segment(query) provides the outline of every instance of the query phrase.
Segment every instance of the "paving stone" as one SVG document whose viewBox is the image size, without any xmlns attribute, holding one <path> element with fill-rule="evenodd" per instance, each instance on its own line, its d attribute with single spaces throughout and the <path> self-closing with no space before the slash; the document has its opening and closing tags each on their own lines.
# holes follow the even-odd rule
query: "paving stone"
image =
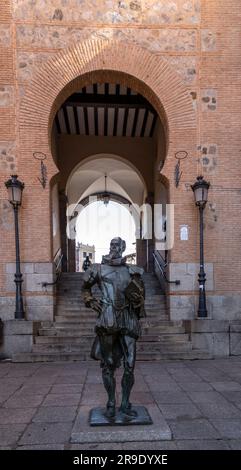
<svg viewBox="0 0 241 470">
<path fill-rule="evenodd" d="M 31 395 L 23 396 L 22 395 L 16 397 L 14 396 L 10 398 L 4 403 L 4 407 L 9 408 L 32 408 L 36 407 L 42 403 L 44 397 L 41 395 L 37 395 L 29 396 Z"/>
<path fill-rule="evenodd" d="M 173 375 L 174 378 L 175 376 L 175 380 L 177 383 L 184 382 L 199 382 L 203 380 L 202 378 L 197 375 L 188 373 L 182 374 L 184 373 L 178 373 Z"/>
<path fill-rule="evenodd" d="M 51 444 L 56 443 L 60 444 L 69 441 L 70 436 L 72 427 L 72 423 L 68 423 L 45 423 L 40 424 L 34 423 L 29 425 L 26 429 L 24 433 L 19 442 L 19 445 L 26 444 L 30 445 L 33 444 Z"/>
<path fill-rule="evenodd" d="M 10 394 L 5 392 L 6 393 L 1 393 L 1 390 L 0 392 L 0 406 L 4 406 L 2 405 L 10 398 L 11 394 L 10 392 Z"/>
<path fill-rule="evenodd" d="M 19 388 L 24 384 L 26 379 L 21 377 L 16 378 L 4 377 L 5 378 L 1 378 L 1 390 L 3 390 L 5 386 L 7 388 L 5 389 L 14 388 L 16 389 Z"/>
<path fill-rule="evenodd" d="M 241 391 L 223 391 L 222 394 L 227 400 L 236 403 L 241 403 Z"/>
<path fill-rule="evenodd" d="M 166 392 L 152 392 L 152 394 L 154 398 L 157 403 L 167 403 L 165 404 L 172 403 L 174 404 L 179 403 L 191 403 L 190 399 L 189 398 L 184 392 L 174 391 L 169 391 L 168 393 Z"/>
<path fill-rule="evenodd" d="M 241 450 L 241 439 L 233 439 L 235 440 L 230 440 L 228 441 L 229 445 L 232 450 Z"/>
<path fill-rule="evenodd" d="M 196 392 L 192 391 L 194 392 L 187 392 L 189 397 L 196 403 L 227 403 L 227 402 L 221 394 L 215 391 L 200 392 Z"/>
<path fill-rule="evenodd" d="M 22 365 L 18 368 L 14 363 L 14 367 L 10 369 L 6 377 L 27 377 L 32 375 L 39 367 L 39 365 L 31 364 Z"/>
<path fill-rule="evenodd" d="M 0 425 L 6 424 L 23 423 L 29 423 L 36 412 L 35 408 L 1 408 L 0 413 Z"/>
<path fill-rule="evenodd" d="M 72 431 L 71 438 L 72 443 L 82 443 L 98 442 L 96 443 L 105 442 L 128 442 L 137 441 L 141 442 L 167 440 L 171 440 L 171 434 L 170 429 L 163 417 L 160 411 L 156 405 L 149 405 L 148 409 L 153 421 L 153 425 L 140 425 L 116 426 L 114 428 L 111 426 L 106 426 L 103 428 L 99 428 L 95 426 L 91 427 L 89 425 L 89 417 L 90 407 L 86 406 L 81 406 Z"/>
<path fill-rule="evenodd" d="M 16 447 L 16 450 L 64 450 L 64 444 L 41 444 L 37 445 L 24 445 Z"/>
<path fill-rule="evenodd" d="M 223 374 L 219 373 L 216 371 L 206 371 L 202 373 L 199 373 L 201 380 L 205 380 L 209 382 L 223 382 L 227 380 L 227 376 Z"/>
<path fill-rule="evenodd" d="M 151 385 L 154 381 L 156 384 L 171 383 L 177 385 L 177 384 L 173 377 L 169 374 L 163 375 L 158 374 L 160 373 L 154 373 L 151 375 L 147 375 L 143 376 L 145 381 L 148 385 Z"/>
<path fill-rule="evenodd" d="M 89 384 L 85 383 L 84 389 L 84 393 L 88 393 L 90 395 L 96 395 L 94 394 L 103 392 L 104 388 L 103 382 L 100 383 L 96 384 L 90 383 L 92 384 Z"/>
<path fill-rule="evenodd" d="M 100 373 L 97 374 L 99 375 L 95 374 L 97 375 L 88 374 L 86 379 L 86 383 L 95 384 L 99 384 L 103 382 L 102 379 L 102 377 Z"/>
<path fill-rule="evenodd" d="M 82 363 L 78 363 L 78 365 L 70 365 L 70 367 L 62 366 L 60 369 L 59 374 L 60 376 L 64 376 L 71 375 L 69 376 L 75 375 L 80 376 L 85 378 L 85 376 L 86 376 L 89 368 Z"/>
<path fill-rule="evenodd" d="M 76 375 L 67 375 L 65 376 L 58 376 L 55 381 L 55 384 L 64 384 L 75 385 L 84 384 L 85 382 L 85 381 L 84 377 Z"/>
<path fill-rule="evenodd" d="M 203 416 L 210 418 L 241 418 L 241 411 L 235 407 L 235 406 L 230 403 L 227 402 L 226 404 L 222 403 L 223 404 L 209 403 L 198 403 L 197 405 L 201 412 Z"/>
<path fill-rule="evenodd" d="M 108 450 L 122 450 L 122 444 L 120 443 L 108 443 L 106 442 L 101 444 L 96 443 L 76 444 L 71 444 L 70 446 L 70 450 Z"/>
<path fill-rule="evenodd" d="M 46 423 L 57 422 L 70 422 L 74 420 L 76 416 L 77 406 L 69 406 L 71 407 L 65 406 L 55 406 L 51 407 L 45 406 L 41 406 L 38 410 L 32 421 L 35 422 L 42 422 Z"/>
<path fill-rule="evenodd" d="M 0 403 L 2 404 L 12 397 L 14 394 L 14 392 L 10 390 L 8 391 L 4 390 L 6 391 L 0 391 Z"/>
<path fill-rule="evenodd" d="M 134 404 L 141 404 L 143 405 L 154 404 L 154 399 L 151 393 L 149 392 L 138 392 L 132 391 L 131 396 L 131 402 Z M 117 396 L 120 403 L 121 401 L 121 393 L 117 393 Z"/>
<path fill-rule="evenodd" d="M 30 384 L 22 386 L 16 393 L 15 396 L 26 395 L 32 395 L 37 394 L 45 396 L 50 390 L 51 386 L 50 384 L 40 384 L 34 383 L 36 384 Z"/>
<path fill-rule="evenodd" d="M 201 413 L 200 411 L 195 405 L 191 404 L 158 404 L 159 408 L 163 414 L 166 419 L 186 419 L 201 418 Z"/>
<path fill-rule="evenodd" d="M 202 440 L 180 440 L 176 441 L 176 443 L 178 450 L 229 450 L 230 448 L 227 442 L 223 440 L 206 440 L 200 439 Z"/>
<path fill-rule="evenodd" d="M 62 395 L 69 394 L 81 394 L 83 389 L 83 384 L 76 385 L 68 384 L 56 384 L 58 385 L 53 385 L 50 391 L 51 394 L 64 394 Z"/>
<path fill-rule="evenodd" d="M 168 420 L 168 423 L 173 433 L 174 440 L 175 439 L 218 439 L 220 436 L 216 430 L 207 420 L 202 418 L 203 419 L 183 420 Z"/>
<path fill-rule="evenodd" d="M 152 410 L 155 429 L 150 433 L 152 426 L 147 426 L 142 430 L 140 426 L 135 426 L 141 437 L 135 436 L 133 430 L 127 429 L 125 435 L 113 436 L 113 428 L 107 429 L 90 428 L 88 421 L 88 411 L 100 400 L 101 405 L 105 404 L 107 397 L 102 381 L 101 371 L 95 363 L 90 363 L 16 364 L 0 364 L 0 402 L 2 406 L 0 412 L 0 438 L 0 449 L 10 448 L 25 449 L 41 449 L 60 450 L 72 448 L 76 450 L 96 449 L 153 450 L 185 449 L 204 450 L 241 449 L 241 357 L 233 357 L 225 360 L 199 361 L 165 361 L 161 363 L 138 363 L 135 372 L 136 379 L 131 398 L 139 405 L 143 401 L 156 400 L 159 405 L 148 405 Z M 83 392 L 83 399 L 92 401 L 89 406 L 80 406 L 81 410 L 85 409 L 85 419 L 79 422 L 79 430 L 82 435 L 82 443 L 70 444 L 72 420 L 78 421 L 75 416 Z M 157 434 L 162 427 L 158 427 L 159 415 L 168 428 L 169 432 L 167 439 L 163 434 L 159 439 Z M 33 419 L 33 423 L 28 425 L 38 427 L 30 428 L 29 442 L 16 442 L 22 434 L 26 435 L 27 425 Z M 120 386 L 123 370 L 117 372 L 117 396 L 120 400 Z M 94 437 L 87 434 L 93 431 L 99 433 L 100 440 L 95 442 L 86 442 L 86 436 L 93 441 Z M 174 442 L 171 438 L 171 429 L 174 435 Z M 66 438 L 66 428 L 69 434 Z M 103 442 L 108 438 L 110 442 Z M 116 443 L 119 437 L 121 442 Z"/>
<path fill-rule="evenodd" d="M 9 396 L 16 392 L 18 389 L 18 391 L 21 390 L 21 385 L 8 385 L 1 383 L 1 387 L 0 394 L 8 394 Z"/>
<path fill-rule="evenodd" d="M 196 381 L 198 382 L 179 382 L 179 386 L 185 391 L 199 391 L 197 392 L 206 391 L 213 391 L 213 389 L 211 385 L 209 383 L 205 382 L 200 382 Z"/>
<path fill-rule="evenodd" d="M 133 392 L 145 392 L 150 393 L 150 387 L 143 381 L 139 382 L 141 381 L 135 381 L 135 383 L 133 387 Z"/>
<path fill-rule="evenodd" d="M 224 382 L 211 382 L 212 387 L 218 391 L 222 392 L 223 391 L 241 391 L 241 384 L 240 384 L 237 382 L 230 381 L 226 381 Z"/>
<path fill-rule="evenodd" d="M 105 404 L 107 400 L 107 395 L 103 386 L 103 390 L 102 392 L 98 392 L 95 394 L 91 392 L 85 391 L 81 399 L 81 405 L 97 405 Z"/>
<path fill-rule="evenodd" d="M 16 443 L 26 427 L 26 424 L 8 424 L 6 425 L 0 425 L 0 440 L 1 446 L 4 446 L 13 445 Z"/>
<path fill-rule="evenodd" d="M 173 381 L 166 381 L 161 383 L 161 382 L 153 380 L 153 382 L 148 384 L 151 391 L 173 391 L 180 391 L 181 389 L 177 383 Z"/>
<path fill-rule="evenodd" d="M 10 364 L 4 364 L 0 362 L 0 377 L 3 377 L 7 375 L 9 371 L 10 367 Z"/>
<path fill-rule="evenodd" d="M 61 394 L 49 394 L 45 399 L 42 404 L 42 406 L 65 406 L 78 405 L 81 395 L 79 394 L 65 394 L 67 395 Z"/>
<path fill-rule="evenodd" d="M 123 443 L 122 445 L 122 449 L 125 450 L 137 450 L 141 451 L 150 450 L 177 450 L 176 444 L 172 441 L 158 441 L 150 442 L 146 441 L 148 442 L 137 442 Z"/>
<path fill-rule="evenodd" d="M 28 378 L 25 383 L 27 387 L 27 385 L 50 385 L 50 386 L 54 384 L 56 380 L 56 376 L 48 375 L 39 377 L 35 376 L 31 376 L 31 378 Z"/>
<path fill-rule="evenodd" d="M 219 432 L 221 436 L 221 437 L 229 439 L 240 439 L 241 437 L 241 418 L 237 419 L 214 419 L 210 418 L 210 420 L 215 427 Z"/>
</svg>

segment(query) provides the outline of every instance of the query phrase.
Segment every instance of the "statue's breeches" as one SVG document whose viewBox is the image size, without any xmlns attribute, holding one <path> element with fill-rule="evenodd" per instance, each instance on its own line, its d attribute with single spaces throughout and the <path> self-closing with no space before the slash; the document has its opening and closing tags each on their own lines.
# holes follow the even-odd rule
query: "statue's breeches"
<svg viewBox="0 0 241 470">
<path fill-rule="evenodd" d="M 138 339 L 141 333 L 140 321 L 138 317 L 132 309 L 126 308 L 119 310 L 115 309 L 112 305 L 104 308 L 102 312 L 99 316 L 97 321 L 95 330 L 97 334 L 111 334 L 120 333 L 123 335 L 127 335 L 132 337 Z"/>
</svg>

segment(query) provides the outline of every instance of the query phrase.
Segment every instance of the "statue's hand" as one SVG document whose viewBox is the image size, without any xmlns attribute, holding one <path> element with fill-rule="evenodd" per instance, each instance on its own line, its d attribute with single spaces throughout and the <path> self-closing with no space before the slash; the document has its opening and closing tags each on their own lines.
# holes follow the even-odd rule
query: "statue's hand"
<svg viewBox="0 0 241 470">
<path fill-rule="evenodd" d="M 86 308 L 91 308 L 99 314 L 102 312 L 102 307 L 101 302 L 96 299 L 92 297 L 93 298 L 89 298 L 85 303 L 85 305 L 88 307 Z"/>
</svg>

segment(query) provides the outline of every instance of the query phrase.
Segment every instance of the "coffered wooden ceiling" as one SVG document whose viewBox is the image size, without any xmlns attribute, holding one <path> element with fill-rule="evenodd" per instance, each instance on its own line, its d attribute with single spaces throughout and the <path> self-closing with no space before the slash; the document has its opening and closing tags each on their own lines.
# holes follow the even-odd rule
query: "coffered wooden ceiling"
<svg viewBox="0 0 241 470">
<path fill-rule="evenodd" d="M 61 107 L 56 116 L 55 121 L 56 130 L 58 134 L 97 136 L 148 137 L 153 137 L 154 131 L 157 119 L 157 113 L 150 103 L 143 97 L 129 88 L 116 84 L 103 83 L 105 84 L 94 84 L 84 88 L 70 96 Z"/>
</svg>

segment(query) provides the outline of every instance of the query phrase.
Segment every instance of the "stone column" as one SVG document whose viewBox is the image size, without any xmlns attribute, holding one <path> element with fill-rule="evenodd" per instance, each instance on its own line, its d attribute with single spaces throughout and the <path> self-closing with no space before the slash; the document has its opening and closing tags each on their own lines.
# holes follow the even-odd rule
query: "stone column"
<svg viewBox="0 0 241 470">
<path fill-rule="evenodd" d="M 148 194 L 146 198 L 145 203 L 150 205 L 151 206 L 152 214 L 152 219 L 151 221 L 152 225 L 151 229 L 152 237 L 151 239 L 146 240 L 146 248 L 147 256 L 146 254 L 147 262 L 147 272 L 153 272 L 154 268 L 153 261 L 153 252 L 155 248 L 154 228 L 154 193 L 152 192 L 148 192 Z"/>
<path fill-rule="evenodd" d="M 76 254 L 75 239 L 68 239 L 68 272 L 76 272 Z"/>
<path fill-rule="evenodd" d="M 67 219 L 66 215 L 67 199 L 66 194 L 65 196 L 64 191 L 60 191 L 59 194 L 59 201 L 60 221 L 60 227 L 61 247 L 61 252 L 63 256 L 62 261 L 62 270 L 63 272 L 67 272 L 67 238 L 66 231 Z"/>
</svg>

